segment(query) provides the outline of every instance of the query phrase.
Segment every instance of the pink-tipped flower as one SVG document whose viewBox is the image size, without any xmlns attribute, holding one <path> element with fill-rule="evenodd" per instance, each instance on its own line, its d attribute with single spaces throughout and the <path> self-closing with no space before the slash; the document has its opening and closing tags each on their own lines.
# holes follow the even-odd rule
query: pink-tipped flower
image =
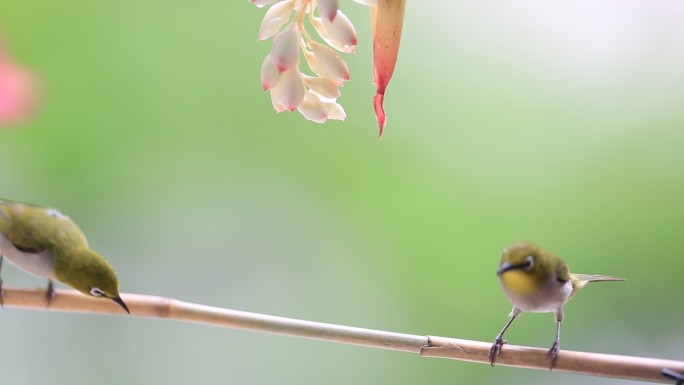
<svg viewBox="0 0 684 385">
<path fill-rule="evenodd" d="M 299 52 L 301 40 L 301 33 L 294 24 L 291 24 L 276 35 L 274 38 L 273 44 L 270 55 L 273 62 L 277 70 L 282 73 L 283 72 L 299 65 Z"/>
<path fill-rule="evenodd" d="M 11 60 L 2 43 L 0 41 L 0 127 L 7 125 L 21 123 L 33 116 L 37 102 L 37 87 L 35 79 L 31 72 L 18 66 Z"/>
<path fill-rule="evenodd" d="M 290 0 L 288 1 L 283 1 L 269 8 L 263 19 L 259 29 L 258 40 L 265 40 L 275 35 L 290 18 L 294 5 L 294 0 Z"/>
<path fill-rule="evenodd" d="M 340 94 L 339 88 L 350 78 L 347 64 L 340 54 L 354 52 L 357 41 L 356 31 L 348 17 L 339 10 L 339 0 L 250 0 L 258 7 L 270 5 L 262 21 L 259 31 L 258 39 L 263 40 L 273 37 L 273 44 L 261 67 L 261 83 L 264 91 L 270 91 L 273 108 L 278 112 L 298 110 L 305 118 L 315 122 L 322 123 L 329 119 L 344 120 L 346 116 L 343 108 L 336 102 Z M 308 69 L 316 76 L 304 74 L 300 68 L 300 57 L 303 53 Z M 320 39 L 316 41 L 307 29 L 307 19 L 309 28 L 314 30 Z"/>
<path fill-rule="evenodd" d="M 309 46 L 310 50 L 304 50 L 304 54 L 310 69 L 321 77 L 333 79 L 340 83 L 340 84 L 350 79 L 348 67 L 345 60 L 331 48 L 322 44 L 314 42 L 310 42 Z"/>
<path fill-rule="evenodd" d="M 311 22 L 321 38 L 330 46 L 344 53 L 354 53 L 357 42 L 357 37 L 355 29 L 349 18 L 342 12 L 342 11 L 338 11 L 335 19 L 331 21 L 325 18 L 312 18 Z"/>
<path fill-rule="evenodd" d="M 291 112 L 297 109 L 302 102 L 306 91 L 302 75 L 296 68 L 292 68 L 282 73 L 279 81 L 271 91 L 272 101 L 277 111 L 289 110 Z"/>
<path fill-rule="evenodd" d="M 405 7 L 405 0 L 377 0 L 377 5 L 372 7 L 371 25 L 373 36 L 373 65 L 374 83 L 376 87 L 376 94 L 374 97 L 373 103 L 379 127 L 379 136 L 382 136 L 383 130 L 386 122 L 386 118 L 383 106 L 384 97 L 386 89 L 394 71 L 397 59 L 403 24 L 403 19 Z"/>
<path fill-rule="evenodd" d="M 267 91 L 273 88 L 278 82 L 280 78 L 280 73 L 271 59 L 271 54 L 268 54 L 265 59 L 262 65 L 261 72 L 261 81 L 263 90 Z"/>
<path fill-rule="evenodd" d="M 321 16 L 330 21 L 333 21 L 336 17 L 338 12 L 339 4 L 339 0 L 318 0 L 318 8 Z"/>
</svg>

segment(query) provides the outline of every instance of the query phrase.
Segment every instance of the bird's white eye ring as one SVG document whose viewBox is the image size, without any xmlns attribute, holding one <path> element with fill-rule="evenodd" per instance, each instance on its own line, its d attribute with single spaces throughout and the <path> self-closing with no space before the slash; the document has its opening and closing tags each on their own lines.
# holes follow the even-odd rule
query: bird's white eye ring
<svg viewBox="0 0 684 385">
<path fill-rule="evenodd" d="M 92 296 L 99 297 L 104 296 L 104 291 L 96 287 L 90 289 L 90 293 Z"/>
<path fill-rule="evenodd" d="M 534 268 L 535 259 L 534 258 L 532 255 L 530 255 L 526 257 L 524 261 L 523 268 L 524 270 L 529 272 L 530 271 Z"/>
</svg>

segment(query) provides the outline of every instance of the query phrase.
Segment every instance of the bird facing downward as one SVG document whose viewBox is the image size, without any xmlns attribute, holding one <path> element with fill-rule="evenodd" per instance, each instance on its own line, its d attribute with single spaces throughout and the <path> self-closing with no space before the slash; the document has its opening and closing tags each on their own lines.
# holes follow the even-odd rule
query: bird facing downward
<svg viewBox="0 0 684 385">
<path fill-rule="evenodd" d="M 509 320 L 497 336 L 489 352 L 490 363 L 493 365 L 503 346 L 506 342 L 503 338 L 504 333 L 515 319 L 524 312 L 555 313 L 557 327 L 555 340 L 549 352 L 551 359 L 551 370 L 557 358 L 560 345 L 560 331 L 563 318 L 563 306 L 581 289 L 589 283 L 603 281 L 624 281 L 624 279 L 610 276 L 576 274 L 570 273 L 566 264 L 562 259 L 532 243 L 521 241 L 514 243 L 505 249 L 497 272 L 504 292 L 513 306 Z"/>
<path fill-rule="evenodd" d="M 117 277 L 111 265 L 101 256 L 90 248 L 83 234 L 73 221 L 56 210 L 0 199 L 0 269 L 4 258 L 23 270 L 37 276 L 48 279 L 47 300 L 49 304 L 54 294 L 53 278 L 87 295 L 111 299 L 123 308 L 126 312 L 130 313 L 126 305 L 120 297 Z M 0 279 L 0 304 L 2 300 L 2 283 Z"/>
</svg>

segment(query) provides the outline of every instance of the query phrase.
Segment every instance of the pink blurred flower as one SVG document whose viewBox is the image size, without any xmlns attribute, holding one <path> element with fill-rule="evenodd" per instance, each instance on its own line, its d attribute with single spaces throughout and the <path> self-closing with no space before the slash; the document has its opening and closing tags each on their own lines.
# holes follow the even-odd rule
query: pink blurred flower
<svg viewBox="0 0 684 385">
<path fill-rule="evenodd" d="M 36 82 L 33 74 L 26 69 L 22 68 L 13 62 L 3 44 L 0 42 L 0 127 L 24 122 L 34 114 L 37 98 Z"/>
</svg>

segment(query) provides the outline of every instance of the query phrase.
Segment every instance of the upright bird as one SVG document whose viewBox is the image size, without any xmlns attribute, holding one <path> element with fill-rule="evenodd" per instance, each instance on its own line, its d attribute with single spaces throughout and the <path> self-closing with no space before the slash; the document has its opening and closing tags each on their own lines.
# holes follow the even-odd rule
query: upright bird
<svg viewBox="0 0 684 385">
<path fill-rule="evenodd" d="M 0 270 L 4 259 L 31 274 L 48 279 L 47 300 L 48 306 L 54 295 L 53 278 L 87 295 L 111 299 L 129 313 L 129 309 L 119 295 L 119 287 L 116 273 L 108 262 L 100 255 L 90 248 L 83 233 L 71 219 L 54 209 L 45 208 L 23 203 L 0 199 Z M 0 303 L 2 303 L 2 282 L 0 278 Z"/>
<path fill-rule="evenodd" d="M 565 262 L 555 255 L 530 242 L 519 241 L 514 243 L 505 249 L 497 272 L 504 292 L 513 306 L 509 320 L 497 336 L 489 352 L 489 360 L 493 367 L 496 357 L 500 354 L 502 347 L 506 342 L 503 338 L 504 333 L 515 319 L 524 312 L 555 313 L 557 327 L 555 340 L 549 351 L 551 358 L 550 368 L 552 369 L 557 358 L 560 345 L 560 331 L 564 313 L 563 306 L 581 289 L 589 283 L 603 281 L 624 281 L 624 279 L 610 276 L 577 274 L 570 273 Z"/>
</svg>

